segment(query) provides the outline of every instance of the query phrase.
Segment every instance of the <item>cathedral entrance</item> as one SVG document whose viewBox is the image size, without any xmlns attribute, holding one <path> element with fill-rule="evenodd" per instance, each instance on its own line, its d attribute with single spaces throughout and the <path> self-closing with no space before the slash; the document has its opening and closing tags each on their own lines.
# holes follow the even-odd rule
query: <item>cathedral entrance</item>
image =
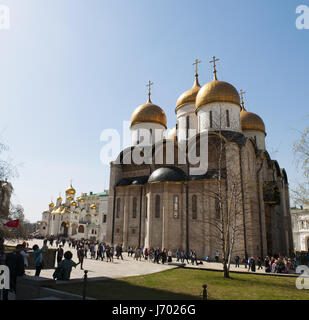
<svg viewBox="0 0 309 320">
<path fill-rule="evenodd" d="M 62 222 L 60 231 L 61 235 L 65 236 L 63 237 L 68 237 L 68 226 L 70 225 L 65 222 Z"/>
</svg>

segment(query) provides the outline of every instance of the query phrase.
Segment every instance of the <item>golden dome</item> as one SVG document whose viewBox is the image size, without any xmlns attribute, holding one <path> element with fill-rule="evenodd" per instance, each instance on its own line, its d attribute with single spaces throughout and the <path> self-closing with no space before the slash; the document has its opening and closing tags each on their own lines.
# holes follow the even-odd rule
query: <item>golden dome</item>
<svg viewBox="0 0 309 320">
<path fill-rule="evenodd" d="M 74 199 L 70 196 L 67 196 L 66 199 L 72 201 Z"/>
<path fill-rule="evenodd" d="M 238 92 L 235 87 L 228 83 L 223 81 L 218 81 L 216 79 L 204 85 L 199 91 L 196 98 L 196 111 L 201 107 L 210 103 L 217 102 L 227 102 L 236 104 L 240 106 L 240 97 Z"/>
<path fill-rule="evenodd" d="M 148 98 L 148 102 L 136 108 L 132 115 L 131 120 L 131 127 L 135 125 L 136 124 L 148 122 L 153 123 L 157 123 L 163 125 L 166 129 L 167 119 L 166 121 L 166 116 L 164 112 L 159 106 L 152 104 L 151 100 L 149 99 Z"/>
<path fill-rule="evenodd" d="M 181 107 L 185 105 L 191 104 L 195 104 L 197 95 L 201 87 L 198 81 L 198 77 L 196 73 L 195 78 L 195 79 L 193 87 L 189 90 L 183 93 L 178 99 L 176 105 L 176 110 L 174 111 L 178 112 L 176 111 Z"/>
<path fill-rule="evenodd" d="M 72 186 L 72 184 L 69 186 L 71 187 L 66 190 L 66 194 L 75 195 L 76 191 Z"/>
<path fill-rule="evenodd" d="M 93 203 L 90 207 L 90 209 L 96 210 L 96 205 L 94 204 Z"/>
<path fill-rule="evenodd" d="M 72 206 L 76 206 L 78 204 L 74 201 L 72 201 L 71 204 Z"/>
<path fill-rule="evenodd" d="M 243 131 L 251 130 L 256 131 L 260 131 L 264 133 L 266 135 L 265 129 L 265 125 L 263 121 L 257 114 L 249 112 L 244 108 L 242 108 L 242 110 L 240 114 L 240 120 L 241 126 Z"/>
<path fill-rule="evenodd" d="M 173 130 L 172 128 L 168 134 L 167 139 L 174 140 L 178 139 L 177 138 L 177 134 L 176 127 L 173 128 Z"/>
<path fill-rule="evenodd" d="M 51 203 L 50 202 L 49 207 L 53 208 L 54 206 L 54 204 L 52 200 Z"/>
<path fill-rule="evenodd" d="M 79 197 L 77 201 L 80 202 L 85 202 L 85 199 L 81 197 Z"/>
<path fill-rule="evenodd" d="M 62 197 L 60 195 L 57 199 L 57 201 L 62 201 Z"/>
</svg>

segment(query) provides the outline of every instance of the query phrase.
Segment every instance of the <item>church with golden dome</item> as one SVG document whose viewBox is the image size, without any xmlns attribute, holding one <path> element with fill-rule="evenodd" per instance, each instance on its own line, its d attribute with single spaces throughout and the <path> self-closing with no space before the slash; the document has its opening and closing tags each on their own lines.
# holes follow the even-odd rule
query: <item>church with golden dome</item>
<svg viewBox="0 0 309 320">
<path fill-rule="evenodd" d="M 167 119 L 163 109 L 151 101 L 151 81 L 148 85 L 149 89 L 147 102 L 136 108 L 131 117 L 131 146 L 123 150 L 110 165 L 110 192 L 108 205 L 107 240 L 111 245 L 122 244 L 125 250 L 129 247 L 158 248 L 176 250 L 195 250 L 199 258 L 214 257 L 216 251 L 222 252 L 222 236 L 231 237 L 229 244 L 233 244 L 231 255 L 264 256 L 278 254 L 290 254 L 293 250 L 289 197 L 288 179 L 285 169 L 280 167 L 278 161 L 271 158 L 265 146 L 266 130 L 264 122 L 260 116 L 246 109 L 243 90 L 238 91 L 232 84 L 218 79 L 216 66 L 217 58 L 213 57 L 213 80 L 201 86 L 199 81 L 198 70 L 199 59 L 195 61 L 195 78 L 192 88 L 180 95 L 176 102 L 176 126 L 167 133 Z M 204 152 L 207 160 L 207 171 L 195 175 L 191 169 L 201 164 L 181 160 L 183 152 L 187 161 L 195 153 L 200 160 Z"/>
<path fill-rule="evenodd" d="M 48 206 L 48 209 L 42 213 L 42 220 L 39 225 L 39 234 L 44 237 L 60 237 L 76 239 L 85 239 L 105 241 L 106 239 L 107 214 L 108 194 L 107 190 L 101 193 L 95 194 L 92 192 L 88 193 L 82 193 L 81 196 L 76 198 L 76 190 L 71 186 L 65 190 L 65 200 L 59 195 L 56 202 L 51 201 Z"/>
</svg>

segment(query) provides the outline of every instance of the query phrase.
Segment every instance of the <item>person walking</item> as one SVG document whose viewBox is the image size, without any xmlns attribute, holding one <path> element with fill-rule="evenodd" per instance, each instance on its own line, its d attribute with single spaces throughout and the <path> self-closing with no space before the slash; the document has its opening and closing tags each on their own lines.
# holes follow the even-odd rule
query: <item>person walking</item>
<svg viewBox="0 0 309 320">
<path fill-rule="evenodd" d="M 73 255 L 71 251 L 66 251 L 64 254 L 64 260 L 61 261 L 55 271 L 53 275 L 53 278 L 59 280 L 68 281 L 70 278 L 72 267 L 76 267 L 81 262 L 76 263 L 73 261 L 72 260 Z"/>
<path fill-rule="evenodd" d="M 59 248 L 57 250 L 57 264 L 58 266 L 61 261 L 63 257 L 64 251 L 61 245 L 59 245 Z"/>
<path fill-rule="evenodd" d="M 261 257 L 258 257 L 257 260 L 258 270 L 263 269 L 262 262 L 262 261 Z"/>
<path fill-rule="evenodd" d="M 266 273 L 270 273 L 271 271 L 270 259 L 269 256 L 266 256 L 265 260 L 264 261 L 265 271 Z"/>
<path fill-rule="evenodd" d="M 219 262 L 219 254 L 220 256 L 218 249 L 215 254 L 215 262 Z"/>
<path fill-rule="evenodd" d="M 169 248 L 168 253 L 168 263 L 172 263 L 172 252 Z"/>
<path fill-rule="evenodd" d="M 23 257 L 24 261 L 24 267 L 27 268 L 28 266 L 28 262 L 29 254 L 25 251 L 27 251 L 26 248 L 26 243 L 25 241 L 22 245 L 22 249 L 23 248 L 20 252 L 20 253 Z"/>
<path fill-rule="evenodd" d="M 44 240 L 42 248 L 40 249 L 38 245 L 36 244 L 32 247 L 34 256 L 34 261 L 35 267 L 36 269 L 35 276 L 39 277 L 41 271 L 43 267 L 43 258 L 42 253 L 45 249 L 47 246 L 46 247 L 47 240 Z"/>
<path fill-rule="evenodd" d="M 77 251 L 77 255 L 79 262 L 81 266 L 81 270 L 83 270 L 83 266 L 84 254 L 84 248 L 81 246 L 80 246 Z"/>
<path fill-rule="evenodd" d="M 238 268 L 240 267 L 239 263 L 240 259 L 239 255 L 237 255 L 234 257 L 235 263 L 235 268 L 239 267 Z"/>
<path fill-rule="evenodd" d="M 10 273 L 9 275 L 10 279 L 10 290 L 14 292 L 16 295 L 16 291 L 17 277 L 23 276 L 25 272 L 24 265 L 24 259 L 22 255 L 19 253 L 23 250 L 23 246 L 19 243 L 16 247 L 14 252 L 9 253 L 6 255 L 5 264 L 9 269 Z M 3 293 L 3 300 L 8 300 L 8 294 L 9 290 L 4 288 Z"/>
</svg>

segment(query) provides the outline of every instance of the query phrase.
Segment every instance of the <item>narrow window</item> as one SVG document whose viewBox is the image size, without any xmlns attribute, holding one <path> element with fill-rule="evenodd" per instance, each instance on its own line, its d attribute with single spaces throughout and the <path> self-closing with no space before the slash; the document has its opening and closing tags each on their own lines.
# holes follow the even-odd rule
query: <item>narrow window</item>
<svg viewBox="0 0 309 320">
<path fill-rule="evenodd" d="M 186 139 L 190 138 L 189 137 L 189 125 L 190 127 L 189 120 L 189 116 L 187 116 L 186 119 Z"/>
<path fill-rule="evenodd" d="M 230 127 L 230 121 L 229 114 L 229 110 L 226 110 L 226 115 L 227 127 Z"/>
<path fill-rule="evenodd" d="M 148 199 L 146 195 L 145 200 L 145 218 L 147 219 L 148 205 Z"/>
<path fill-rule="evenodd" d="M 103 217 L 103 223 L 106 223 L 107 217 L 106 213 Z"/>
<path fill-rule="evenodd" d="M 135 198 L 133 198 L 133 218 L 136 218 L 137 206 L 137 199 Z"/>
<path fill-rule="evenodd" d="M 155 217 L 158 218 L 160 217 L 160 196 L 158 195 L 156 195 L 155 200 Z"/>
<path fill-rule="evenodd" d="M 198 196 L 194 195 L 192 197 L 192 219 L 197 219 L 197 197 Z"/>
<path fill-rule="evenodd" d="M 118 198 L 117 201 L 117 205 L 116 218 L 120 218 L 120 198 Z"/>
<path fill-rule="evenodd" d="M 150 127 L 150 133 L 149 142 L 151 145 L 154 140 L 152 136 L 153 134 L 152 130 Z"/>
<path fill-rule="evenodd" d="M 173 201 L 173 205 L 174 217 L 177 218 L 178 218 L 179 206 L 179 199 L 178 195 L 175 195 Z"/>
<path fill-rule="evenodd" d="M 209 118 L 210 128 L 214 127 L 213 126 L 212 112 L 211 110 L 209 113 Z"/>
</svg>

